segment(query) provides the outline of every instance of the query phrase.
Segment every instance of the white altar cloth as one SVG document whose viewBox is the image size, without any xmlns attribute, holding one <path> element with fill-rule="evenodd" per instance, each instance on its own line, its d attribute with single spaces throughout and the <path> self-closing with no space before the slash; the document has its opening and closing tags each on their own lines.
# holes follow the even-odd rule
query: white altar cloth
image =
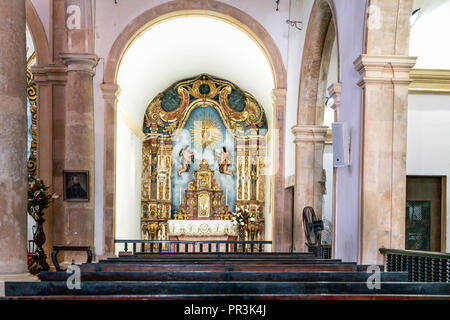
<svg viewBox="0 0 450 320">
<path fill-rule="evenodd" d="M 238 236 L 238 230 L 237 226 L 233 224 L 231 220 L 168 220 L 169 236 L 182 236 L 180 235 L 189 236 Z"/>
</svg>

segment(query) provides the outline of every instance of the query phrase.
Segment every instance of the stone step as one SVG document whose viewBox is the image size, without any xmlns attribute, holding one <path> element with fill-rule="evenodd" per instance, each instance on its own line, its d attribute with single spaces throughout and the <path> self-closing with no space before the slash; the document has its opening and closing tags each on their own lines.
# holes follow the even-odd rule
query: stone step
<svg viewBox="0 0 450 320">
<path fill-rule="evenodd" d="M 96 295 L 182 295 L 239 295 L 245 296 L 252 295 L 300 295 L 309 294 L 314 295 L 333 294 L 393 295 L 427 295 L 450 296 L 450 283 L 421 283 L 399 282 L 382 282 L 379 289 L 369 289 L 366 283 L 360 282 L 246 282 L 204 282 L 200 281 L 190 282 L 162 282 L 158 281 L 152 282 L 124 282 L 120 281 L 112 282 L 93 282 L 87 281 L 81 282 L 81 289 L 68 289 L 66 282 L 5 282 L 5 296 L 20 296 L 85 295 L 91 296 Z"/>
<path fill-rule="evenodd" d="M 283 272 L 328 271 L 357 271 L 357 266 L 353 263 L 327 263 L 321 264 L 317 263 L 307 264 L 288 264 L 284 265 L 280 264 L 231 264 L 227 263 L 221 264 L 189 264 L 163 263 L 159 264 L 143 263 L 130 263 L 118 262 L 116 263 L 88 263 L 80 265 L 81 271 L 86 272 L 91 271 L 100 271 L 104 272 L 113 271 L 193 271 L 260 271 Z"/>
<path fill-rule="evenodd" d="M 339 264 L 343 262 L 341 260 L 323 259 L 253 259 L 240 259 L 236 258 L 232 259 L 212 259 L 208 258 L 192 259 L 175 259 L 177 258 L 165 259 L 162 258 L 158 259 L 149 259 L 151 260 L 136 258 L 112 258 L 105 260 L 100 260 L 99 263 L 145 263 L 154 265 L 157 264 L 189 264 L 193 265 L 200 264 L 216 264 L 221 265 L 225 264 L 229 265 L 250 264 L 258 265 L 263 264 L 277 264 L 281 265 L 290 264 Z"/>
<path fill-rule="evenodd" d="M 170 258 L 186 258 L 190 259 L 207 258 L 215 258 L 230 259 L 237 258 L 241 259 L 243 258 L 248 259 L 275 258 L 295 258 L 299 259 L 304 258 L 315 258 L 315 255 L 311 253 L 288 253 L 282 252 L 280 253 L 272 252 L 237 253 L 223 253 L 219 252 L 205 253 L 170 253 L 166 252 L 158 253 L 141 253 L 137 252 L 133 254 L 118 255 L 121 257 L 136 257 L 149 259 Z"/>
<path fill-rule="evenodd" d="M 342 282 L 346 281 L 357 282 L 366 282 L 370 274 L 363 272 L 284 272 L 280 273 L 266 272 L 213 272 L 209 271 L 187 272 L 133 272 L 81 272 L 81 281 L 274 281 L 291 281 L 304 282 L 325 281 Z M 384 272 L 380 274 L 382 282 L 408 282 L 408 272 Z M 41 272 L 38 278 L 42 281 L 66 281 L 69 276 L 67 272 Z"/>
</svg>

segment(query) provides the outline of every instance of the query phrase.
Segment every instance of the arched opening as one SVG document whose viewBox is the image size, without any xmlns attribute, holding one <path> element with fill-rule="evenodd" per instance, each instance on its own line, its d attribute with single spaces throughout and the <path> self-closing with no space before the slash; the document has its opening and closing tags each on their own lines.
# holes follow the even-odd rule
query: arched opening
<svg viewBox="0 0 450 320">
<path fill-rule="evenodd" d="M 243 90 L 252 94 L 264 110 L 267 121 L 267 155 L 272 155 L 274 134 L 269 133 L 273 128 L 272 92 L 276 81 L 272 65 L 258 43 L 240 28 L 222 19 L 206 14 L 194 13 L 188 16 L 184 11 L 184 17 L 169 17 L 141 31 L 128 46 L 121 58 L 117 73 L 117 85 L 121 88 L 117 104 L 116 124 L 115 193 L 115 239 L 141 239 L 142 161 L 143 142 L 147 138 L 141 128 L 149 102 L 161 92 L 180 79 L 191 78 L 198 74 L 207 73 L 217 78 L 229 80 Z M 273 207 L 273 189 L 270 183 L 265 183 L 265 194 L 263 214 L 265 221 L 265 238 L 270 240 L 272 231 L 270 224 Z M 230 201 L 236 190 L 229 190 Z M 272 161 L 266 161 L 269 169 Z M 268 170 L 271 180 L 274 175 Z M 117 247 L 116 252 L 121 249 Z"/>
<path fill-rule="evenodd" d="M 327 89 L 333 84 L 339 82 L 339 48 L 333 2 L 324 0 L 316 0 L 313 6 L 307 28 L 301 68 L 297 120 L 297 125 L 292 129 L 295 136 L 296 150 L 296 164 L 294 194 L 294 219 L 293 246 L 295 251 L 306 251 L 302 220 L 302 209 L 307 206 L 312 206 L 318 216 L 325 220 L 324 242 L 329 245 L 332 241 L 332 229 L 335 176 L 332 164 L 331 122 L 336 121 L 336 112 L 333 99 Z"/>
</svg>

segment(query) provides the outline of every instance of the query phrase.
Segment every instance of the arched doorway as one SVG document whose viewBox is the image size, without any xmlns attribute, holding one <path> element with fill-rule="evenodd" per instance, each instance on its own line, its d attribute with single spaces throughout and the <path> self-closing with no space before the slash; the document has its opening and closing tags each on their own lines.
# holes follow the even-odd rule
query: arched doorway
<svg viewBox="0 0 450 320">
<path fill-rule="evenodd" d="M 105 147 L 104 186 L 104 254 L 112 253 L 113 249 L 115 208 L 114 201 L 116 174 L 114 163 L 116 133 L 116 116 L 115 109 L 119 85 L 122 92 L 118 104 L 120 108 L 125 90 L 118 81 L 119 69 L 123 64 L 124 55 L 137 37 L 147 30 L 152 29 L 157 22 L 159 26 L 169 19 L 176 21 L 177 16 L 207 17 L 212 20 L 232 27 L 248 38 L 258 50 L 258 56 L 263 57 L 266 62 L 266 69 L 270 71 L 270 89 L 265 90 L 266 97 L 258 100 L 265 106 L 272 107 L 271 95 L 275 89 L 285 89 L 285 71 L 279 51 L 268 33 L 251 17 L 239 10 L 225 4 L 213 1 L 217 5 L 211 6 L 211 1 L 201 1 L 193 4 L 174 2 L 156 7 L 144 13 L 130 23 L 116 40 L 110 52 L 105 69 L 105 78 L 102 89 L 105 100 Z M 170 83 L 179 78 L 180 74 L 171 81 L 166 80 L 165 84 L 151 89 L 157 91 L 153 93 L 154 97 L 159 90 L 166 88 Z M 194 74 L 192 70 L 189 75 L 207 72 L 230 79 L 230 77 L 217 72 L 206 70 L 196 70 Z M 284 119 L 278 117 L 271 125 L 276 129 L 284 127 Z M 277 162 L 283 163 L 284 157 L 282 152 L 276 154 L 280 157 Z M 278 185 L 278 175 L 283 176 L 281 169 L 276 172 Z M 242 87 L 242 80 L 235 81 L 232 76 L 231 78 Z M 152 98 L 148 90 L 148 95 L 146 103 Z M 272 196 L 279 193 L 274 192 L 273 188 L 271 192 Z M 259 90 L 248 90 L 254 93 Z M 251 74 L 247 72 L 247 80 Z"/>
<path fill-rule="evenodd" d="M 315 210 L 317 215 L 325 220 L 334 220 L 333 207 L 334 199 L 334 174 L 332 166 L 331 122 L 336 120 L 335 104 L 327 89 L 335 83 L 339 83 L 339 45 L 334 6 L 332 1 L 322 0 L 316 0 L 312 9 L 306 32 L 305 46 L 303 50 L 298 103 L 297 124 L 291 129 L 295 137 L 296 151 L 296 161 L 294 195 L 294 214 L 293 251 L 306 251 L 302 219 L 302 209 L 307 206 L 312 206 Z M 332 236 L 328 236 L 328 242 L 332 242 Z"/>
</svg>

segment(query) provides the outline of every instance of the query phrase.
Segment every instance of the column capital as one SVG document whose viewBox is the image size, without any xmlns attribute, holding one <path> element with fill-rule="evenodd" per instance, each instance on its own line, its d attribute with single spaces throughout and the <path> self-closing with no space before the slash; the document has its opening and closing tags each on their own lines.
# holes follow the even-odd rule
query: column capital
<svg viewBox="0 0 450 320">
<path fill-rule="evenodd" d="M 41 66 L 39 65 L 31 66 L 31 70 L 35 78 L 35 82 L 39 84 L 45 84 L 49 82 L 56 83 L 65 83 L 67 80 L 67 66 L 60 64 L 49 64 Z"/>
<path fill-rule="evenodd" d="M 341 94 L 341 90 L 342 86 L 341 82 L 334 82 L 336 83 L 332 83 L 328 88 L 328 92 L 330 96 L 333 100 L 333 104 L 330 106 L 334 111 L 338 110 L 340 106 Z"/>
<path fill-rule="evenodd" d="M 67 67 L 67 72 L 74 71 L 82 72 L 86 72 L 93 76 L 95 73 L 95 68 L 98 62 L 99 58 L 95 54 L 87 53 L 61 53 L 60 56 L 64 63 Z"/>
<path fill-rule="evenodd" d="M 390 83 L 404 85 L 408 85 L 411 83 L 410 72 L 416 62 L 417 57 L 398 55 L 373 55 L 361 54 L 354 62 L 355 69 L 359 72 L 361 79 L 357 84 L 363 89 L 367 84 L 371 83 L 375 84 Z"/>
<path fill-rule="evenodd" d="M 314 143 L 316 142 L 320 142 L 324 143 L 326 139 L 326 135 L 328 130 L 328 126 L 303 125 L 297 125 L 292 127 L 292 132 L 295 138 L 294 143 L 306 142 L 310 142 Z"/>
<path fill-rule="evenodd" d="M 100 86 L 100 88 L 102 92 L 104 100 L 109 101 L 113 101 L 113 102 L 117 101 L 117 97 L 119 96 L 121 90 L 119 86 L 120 85 L 118 85 L 114 83 L 102 83 Z"/>
</svg>

